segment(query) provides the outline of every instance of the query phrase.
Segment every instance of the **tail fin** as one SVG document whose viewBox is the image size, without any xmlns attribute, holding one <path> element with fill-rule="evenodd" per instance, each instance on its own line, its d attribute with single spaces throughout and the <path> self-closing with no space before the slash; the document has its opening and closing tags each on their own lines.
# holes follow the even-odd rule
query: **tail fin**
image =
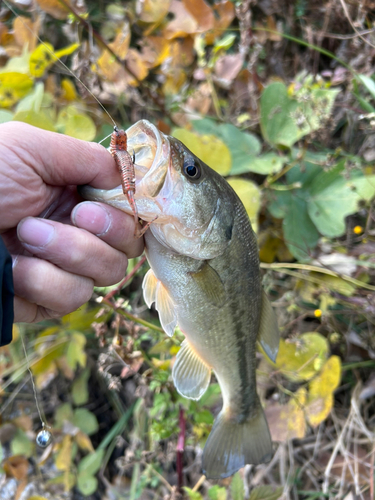
<svg viewBox="0 0 375 500">
<path fill-rule="evenodd" d="M 219 414 L 214 424 L 205 446 L 203 454 L 203 461 L 202 465 L 203 471 L 207 478 L 211 479 L 228 477 L 247 464 L 257 464 L 267 462 L 271 459 L 273 452 L 271 437 L 263 409 L 259 407 L 258 415 L 241 423 L 237 423 L 227 418 L 223 410 Z"/>
</svg>

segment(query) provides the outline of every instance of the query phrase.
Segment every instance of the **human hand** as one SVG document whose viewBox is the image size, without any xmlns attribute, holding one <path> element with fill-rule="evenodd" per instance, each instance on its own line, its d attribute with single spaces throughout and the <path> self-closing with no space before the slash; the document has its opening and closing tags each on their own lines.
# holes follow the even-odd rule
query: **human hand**
<svg viewBox="0 0 375 500">
<path fill-rule="evenodd" d="M 125 274 L 128 258 L 140 255 L 143 249 L 143 239 L 134 239 L 134 221 L 132 217 L 110 206 L 94 202 L 82 202 L 75 186 L 86 184 L 105 189 L 110 189 L 120 184 L 120 178 L 114 160 L 104 147 L 33 127 L 23 123 L 11 122 L 0 125 L 0 233 L 13 259 L 13 276 L 15 292 L 15 321 L 36 322 L 48 318 L 61 316 L 75 310 L 91 297 L 93 286 L 107 286 L 117 283 Z"/>
</svg>

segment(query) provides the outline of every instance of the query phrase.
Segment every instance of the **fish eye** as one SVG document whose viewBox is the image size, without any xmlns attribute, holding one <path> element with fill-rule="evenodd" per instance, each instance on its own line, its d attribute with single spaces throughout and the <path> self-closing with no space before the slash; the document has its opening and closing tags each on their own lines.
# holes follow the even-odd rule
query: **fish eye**
<svg viewBox="0 0 375 500">
<path fill-rule="evenodd" d="M 201 174 L 201 170 L 200 166 L 197 161 L 190 157 L 190 158 L 185 159 L 183 167 L 183 171 L 186 176 L 190 179 L 193 180 L 197 180 L 200 178 Z"/>
</svg>

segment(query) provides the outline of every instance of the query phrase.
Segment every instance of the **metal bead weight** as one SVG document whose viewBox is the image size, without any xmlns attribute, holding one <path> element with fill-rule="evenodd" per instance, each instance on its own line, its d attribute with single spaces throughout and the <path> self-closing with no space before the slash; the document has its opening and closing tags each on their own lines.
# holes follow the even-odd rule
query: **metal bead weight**
<svg viewBox="0 0 375 500">
<path fill-rule="evenodd" d="M 52 440 L 52 435 L 48 430 L 44 429 L 38 433 L 36 437 L 36 441 L 37 445 L 43 448 L 45 448 L 49 445 Z"/>
</svg>

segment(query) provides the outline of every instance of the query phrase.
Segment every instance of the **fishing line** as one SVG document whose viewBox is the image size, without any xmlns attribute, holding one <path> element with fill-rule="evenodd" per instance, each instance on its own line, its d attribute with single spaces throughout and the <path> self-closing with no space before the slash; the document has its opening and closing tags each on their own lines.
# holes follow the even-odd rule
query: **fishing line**
<svg viewBox="0 0 375 500">
<path fill-rule="evenodd" d="M 12 13 L 19 19 L 20 19 L 25 28 L 34 36 L 35 36 L 40 43 L 44 46 L 47 51 L 53 58 L 57 62 L 63 66 L 69 73 L 71 75 L 84 87 L 95 100 L 110 119 L 115 127 L 116 123 L 112 117 L 109 112 L 96 96 L 93 93 L 74 73 L 61 59 L 59 59 L 43 40 L 21 19 L 21 16 L 18 16 L 16 12 L 6 0 L 3 0 L 3 2 Z"/>
<path fill-rule="evenodd" d="M 22 331 L 19 328 L 19 332 L 27 365 L 27 369 L 29 372 L 32 384 L 36 406 L 39 416 L 41 422 L 42 428 L 38 433 L 36 437 L 36 442 L 38 446 L 44 448 L 48 446 L 52 440 L 52 435 L 49 430 L 51 427 L 46 424 L 45 420 L 42 415 L 41 408 L 40 409 L 34 377 L 31 370 L 30 366 L 29 359 L 26 348 Z"/>
</svg>

